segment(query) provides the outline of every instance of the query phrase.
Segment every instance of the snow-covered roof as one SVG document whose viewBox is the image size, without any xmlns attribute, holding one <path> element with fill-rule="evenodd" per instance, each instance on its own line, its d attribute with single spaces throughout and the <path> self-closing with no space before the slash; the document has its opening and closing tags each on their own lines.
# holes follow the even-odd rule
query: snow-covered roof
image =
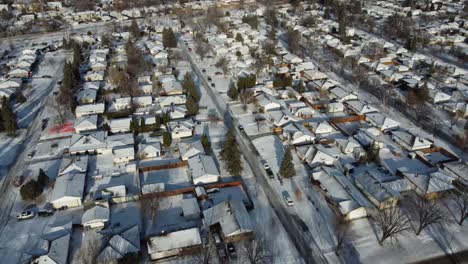
<svg viewBox="0 0 468 264">
<path fill-rule="evenodd" d="M 253 231 L 253 227 L 251 222 L 250 217 L 244 205 L 241 201 L 237 200 L 227 200 L 210 208 L 203 211 L 204 218 L 206 226 L 211 226 L 215 224 L 219 224 L 221 228 L 222 233 L 226 236 L 247 232 Z"/>
<path fill-rule="evenodd" d="M 213 159 L 210 155 L 204 155 L 200 154 L 195 156 L 188 159 L 189 166 L 191 173 L 193 179 L 195 179 L 203 177 L 207 175 L 215 175 L 219 176 L 220 175 L 218 170 Z"/>
<path fill-rule="evenodd" d="M 148 253 L 151 254 L 159 252 L 163 252 L 175 250 L 194 246 L 201 245 L 202 241 L 201 242 L 200 232 L 198 228 L 192 228 L 169 233 L 159 236 L 154 236 L 149 238 L 148 245 Z"/>
<path fill-rule="evenodd" d="M 95 222 L 105 222 L 109 221 L 110 211 L 108 207 L 99 205 L 97 205 L 87 210 L 83 213 L 81 223 L 84 225 L 89 224 Z"/>
<path fill-rule="evenodd" d="M 81 199 L 83 197 L 84 187 L 86 177 L 86 173 L 76 173 L 72 174 L 68 173 L 58 177 L 56 179 L 52 195 L 51 202 L 64 198 L 72 197 Z"/>
</svg>

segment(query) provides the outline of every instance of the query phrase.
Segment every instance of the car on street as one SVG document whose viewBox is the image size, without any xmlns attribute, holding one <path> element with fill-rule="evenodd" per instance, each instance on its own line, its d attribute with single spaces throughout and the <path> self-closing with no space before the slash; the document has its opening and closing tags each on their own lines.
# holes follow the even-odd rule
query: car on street
<svg viewBox="0 0 468 264">
<path fill-rule="evenodd" d="M 18 221 L 30 219 L 34 217 L 35 215 L 36 214 L 32 211 L 24 211 L 20 213 L 17 217 L 17 219 Z"/>
<path fill-rule="evenodd" d="M 236 249 L 235 248 L 234 244 L 230 243 L 227 244 L 227 248 L 230 258 L 232 259 L 236 259 L 237 257 Z"/>
<path fill-rule="evenodd" d="M 40 209 L 37 214 L 39 216 L 43 217 L 50 216 L 51 216 L 56 212 L 52 209 Z"/>
<path fill-rule="evenodd" d="M 27 156 L 29 157 L 27 158 L 31 158 L 34 157 L 34 156 L 36 152 L 37 151 L 33 150 L 29 152 Z"/>
<path fill-rule="evenodd" d="M 220 237 L 218 233 L 215 232 L 212 234 L 213 238 L 213 239 L 215 243 L 215 245 L 220 245 L 222 242 Z"/>
<path fill-rule="evenodd" d="M 15 177 L 14 182 L 15 187 L 20 187 L 23 183 L 25 178 L 24 175 L 19 175 Z"/>
<path fill-rule="evenodd" d="M 282 194 L 283 198 L 285 202 L 288 206 L 293 206 L 294 204 L 290 195 L 287 191 L 283 191 Z"/>
<path fill-rule="evenodd" d="M 244 132 L 244 127 L 242 125 L 238 125 L 238 129 L 242 132 Z"/>
</svg>

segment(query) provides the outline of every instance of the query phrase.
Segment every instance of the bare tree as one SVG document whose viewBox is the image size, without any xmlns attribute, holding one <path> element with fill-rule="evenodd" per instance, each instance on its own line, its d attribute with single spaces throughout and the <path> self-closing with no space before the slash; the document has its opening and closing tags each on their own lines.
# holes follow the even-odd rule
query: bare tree
<svg viewBox="0 0 468 264">
<path fill-rule="evenodd" d="M 466 191 L 458 191 L 458 190 L 452 192 L 449 197 L 455 206 L 456 210 L 459 215 L 457 219 L 457 222 L 460 226 L 463 225 L 464 220 L 468 218 L 468 192 Z"/>
<path fill-rule="evenodd" d="M 97 259 L 100 252 L 101 242 L 98 234 L 94 231 L 90 231 L 83 233 L 83 238 L 81 244 L 80 250 L 79 250 L 77 258 L 78 258 L 78 263 L 87 264 L 92 264 L 96 263 L 96 259 Z"/>
<path fill-rule="evenodd" d="M 214 250 L 212 244 L 207 244 L 209 245 L 204 245 L 200 252 L 196 254 L 192 255 L 190 263 L 197 264 L 209 264 L 213 262 L 211 261 L 214 254 Z"/>
<path fill-rule="evenodd" d="M 156 195 L 150 194 L 145 197 L 140 198 L 141 207 L 141 211 L 143 214 L 143 216 L 148 216 L 149 214 L 152 223 L 154 223 L 159 207 L 160 201 L 158 196 Z"/>
<path fill-rule="evenodd" d="M 335 219 L 334 227 L 336 243 L 335 253 L 338 255 L 340 254 L 343 248 L 346 239 L 348 234 L 349 226 L 349 222 L 340 217 L 340 218 Z"/>
<path fill-rule="evenodd" d="M 412 221 L 415 222 L 416 236 L 420 234 L 422 230 L 430 225 L 438 223 L 445 221 L 445 213 L 439 203 L 435 200 L 428 200 L 413 193 L 406 201 L 406 208 L 409 215 Z"/>
<path fill-rule="evenodd" d="M 252 264 L 267 264 L 272 263 L 273 259 L 273 254 L 268 243 L 265 239 L 261 237 L 257 237 L 257 238 L 244 241 L 241 247 L 241 251 L 246 262 Z"/>
<path fill-rule="evenodd" d="M 55 98 L 48 102 L 50 102 L 50 106 L 56 113 L 58 119 L 57 119 L 60 125 L 62 125 L 67 121 L 67 117 L 71 114 L 70 111 L 70 107 L 67 105 L 59 103 L 56 98 Z"/>
<path fill-rule="evenodd" d="M 408 225 L 409 221 L 407 217 L 403 214 L 399 208 L 395 206 L 395 207 L 383 209 L 378 211 L 373 217 L 376 223 L 380 229 L 382 233 L 378 241 L 381 245 L 386 239 L 391 238 L 396 238 L 396 234 L 397 235 L 409 229 Z"/>
</svg>

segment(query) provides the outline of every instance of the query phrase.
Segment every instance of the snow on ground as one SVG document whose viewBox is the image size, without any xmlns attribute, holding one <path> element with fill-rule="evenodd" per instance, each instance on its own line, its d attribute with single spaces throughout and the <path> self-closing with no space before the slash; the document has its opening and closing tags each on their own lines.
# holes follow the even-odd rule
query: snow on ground
<svg viewBox="0 0 468 264">
<path fill-rule="evenodd" d="M 304 165 L 299 160 L 296 154 L 293 151 L 293 163 L 295 164 L 296 176 L 290 179 L 283 178 L 281 183 L 275 178 L 268 180 L 270 185 L 274 188 L 279 195 L 285 191 L 289 193 L 295 205 L 289 208 L 291 214 L 296 215 L 304 222 L 308 230 L 322 251 L 329 252 L 335 247 L 335 240 L 331 225 L 334 221 L 334 216 L 323 197 L 317 194 L 317 190 L 314 190 L 308 179 L 308 174 Z M 283 144 L 277 136 L 271 135 L 254 139 L 253 143 L 263 160 L 267 162 L 275 176 L 279 171 L 284 154 L 284 148 Z"/>
<path fill-rule="evenodd" d="M 256 181 L 257 181 L 246 161 L 243 159 L 244 168 L 242 176 L 250 194 L 254 204 L 254 209 L 250 211 L 251 219 L 255 225 L 260 236 L 264 236 L 270 244 L 270 247 L 274 253 L 275 260 L 274 263 L 304 263 L 304 262 L 292 243 L 278 218 L 269 204 L 268 200 L 263 190 Z"/>
<path fill-rule="evenodd" d="M 20 144 L 21 144 L 24 138 L 26 131 L 22 130 L 18 131 L 18 135 L 15 137 L 10 137 L 8 136 L 4 133 L 0 133 L 0 168 L 7 169 L 7 168 L 15 159 L 20 148 Z"/>
</svg>

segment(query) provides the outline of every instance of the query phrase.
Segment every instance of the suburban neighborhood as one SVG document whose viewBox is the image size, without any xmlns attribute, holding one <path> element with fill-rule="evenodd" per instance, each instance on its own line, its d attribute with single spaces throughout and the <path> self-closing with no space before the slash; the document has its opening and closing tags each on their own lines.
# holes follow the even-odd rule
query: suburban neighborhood
<svg viewBox="0 0 468 264">
<path fill-rule="evenodd" d="M 466 263 L 468 256 L 468 0 L 412 0 L 270 0 L 144 0 L 75 0 L 59 1 L 37 0 L 0 0 L 0 251 L 1 263 L 65 264 L 70 263 L 252 263 Z"/>
</svg>

